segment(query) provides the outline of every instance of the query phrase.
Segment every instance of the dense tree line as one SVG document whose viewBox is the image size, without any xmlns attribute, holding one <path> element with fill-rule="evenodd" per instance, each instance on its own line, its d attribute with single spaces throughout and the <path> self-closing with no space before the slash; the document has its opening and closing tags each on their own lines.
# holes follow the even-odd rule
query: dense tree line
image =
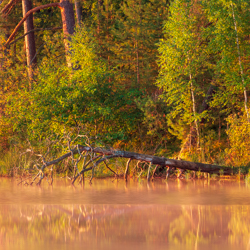
<svg viewBox="0 0 250 250">
<path fill-rule="evenodd" d="M 250 3 L 246 0 L 237 1 L 178 0 L 171 1 L 141 0 L 88 0 L 71 2 L 67 0 L 56 1 L 18 0 L 1 3 L 0 100 L 0 144 L 2 152 L 13 147 L 24 147 L 28 142 L 40 147 L 49 137 L 52 141 L 59 135 L 80 130 L 99 144 L 126 149 L 152 152 L 161 156 L 177 156 L 212 163 L 240 165 L 249 163 L 250 136 L 248 103 L 249 87 L 249 17 Z M 15 34 L 11 35 L 16 26 L 29 11 L 33 12 Z"/>
</svg>

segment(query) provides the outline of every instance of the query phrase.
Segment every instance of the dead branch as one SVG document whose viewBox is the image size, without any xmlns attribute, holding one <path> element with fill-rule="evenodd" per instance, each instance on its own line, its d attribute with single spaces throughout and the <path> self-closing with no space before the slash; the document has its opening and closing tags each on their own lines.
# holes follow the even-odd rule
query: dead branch
<svg viewBox="0 0 250 250">
<path fill-rule="evenodd" d="M 36 155 L 40 160 L 41 164 L 39 168 L 38 165 L 34 165 L 38 172 L 31 182 L 31 186 L 38 177 L 39 179 L 37 185 L 41 185 L 40 184 L 45 175 L 44 172 L 45 168 L 52 166 L 62 161 L 67 158 L 71 158 L 74 168 L 74 173 L 71 179 L 73 184 L 79 176 L 84 174 L 86 172 L 92 170 L 92 176 L 90 180 L 90 184 L 94 176 L 94 172 L 96 168 L 100 163 L 104 162 L 107 168 L 117 177 L 118 175 L 107 165 L 106 160 L 114 158 L 126 158 L 128 159 L 124 176 L 125 180 L 127 180 L 128 173 L 129 169 L 129 165 L 132 160 L 138 160 L 137 166 L 140 162 L 149 164 L 147 178 L 149 181 L 151 178 L 150 174 L 152 165 L 156 165 L 153 171 L 152 176 L 153 177 L 158 166 L 162 166 L 166 168 L 166 178 L 168 178 L 170 169 L 174 169 L 178 168 L 181 172 L 185 170 L 198 171 L 211 174 L 220 174 L 223 172 L 224 175 L 231 175 L 238 172 L 239 168 L 228 167 L 224 167 L 216 165 L 199 163 L 180 160 L 171 159 L 150 155 L 141 154 L 127 151 L 122 151 L 110 149 L 106 149 L 98 147 L 94 148 L 90 146 L 76 145 L 70 145 L 73 140 L 68 140 L 68 148 L 69 152 L 54 160 L 50 161 L 46 160 L 45 157 L 40 154 L 36 154 L 31 150 L 32 155 Z M 82 158 L 84 159 L 82 169 L 80 172 L 78 169 L 78 164 Z M 53 175 L 51 167 L 51 179 L 53 183 Z M 138 177 L 139 178 L 145 169 L 143 168 Z M 90 158 L 86 164 L 86 160 L 89 155 Z M 76 154 L 79 158 L 74 158 Z M 94 164 L 92 166 L 88 167 L 90 164 Z M 92 154 L 97 154 L 96 156 Z M 85 155 L 82 153 L 85 152 Z"/>
<path fill-rule="evenodd" d="M 4 8 L 2 9 L 1 14 L 8 15 L 10 11 L 19 0 L 11 0 L 7 3 L 9 4 L 6 4 Z"/>
<path fill-rule="evenodd" d="M 74 183 L 79 176 L 85 172 L 87 171 L 85 171 L 88 165 L 92 163 L 96 160 L 102 157 L 102 155 L 98 155 L 100 156 L 97 156 L 88 161 L 83 167 L 81 171 L 79 171 L 81 172 L 77 174 L 74 178 L 72 182 L 73 185 Z M 93 167 L 89 168 L 92 169 L 92 168 Z"/>
<path fill-rule="evenodd" d="M 127 178 L 129 170 L 129 165 L 131 161 L 131 157 L 127 162 L 125 172 L 124 174 L 124 178 L 127 182 Z"/>
<path fill-rule="evenodd" d="M 157 169 L 159 165 L 156 165 L 156 166 L 153 171 L 152 176 L 152 181 L 154 178 L 154 176 Z"/>
<path fill-rule="evenodd" d="M 170 168 L 171 167 L 167 166 L 166 171 L 166 181 L 168 179 L 169 175 Z"/>
<path fill-rule="evenodd" d="M 51 31 L 56 30 L 62 29 L 62 27 L 55 27 L 51 28 L 38 28 L 31 30 L 23 35 L 17 38 L 13 41 L 8 44 L 11 45 L 15 43 L 19 40 L 23 38 L 27 35 L 33 32 L 40 31 L 49 30 L 53 30 Z"/>
<path fill-rule="evenodd" d="M 80 152 L 93 152 L 101 155 L 110 156 L 123 158 L 127 158 L 132 160 L 136 160 L 150 163 L 150 162 L 154 165 L 158 165 L 166 167 L 167 166 L 186 170 L 199 171 L 208 173 L 213 174 L 219 174 L 222 169 L 225 175 L 230 175 L 239 169 L 236 168 L 219 166 L 217 165 L 208 164 L 192 162 L 180 160 L 170 159 L 162 157 L 147 155 L 126 151 L 122 151 L 114 150 L 99 148 L 100 147 L 94 148 L 87 146 L 78 145 Z M 65 154 L 57 159 L 46 163 L 41 169 L 42 171 L 48 166 L 56 164 L 65 159 L 71 156 L 71 151 L 70 153 Z M 77 154 L 79 150 L 72 150 L 73 154 Z"/>
<path fill-rule="evenodd" d="M 35 176 L 30 184 L 31 186 L 33 184 L 40 174 L 40 170 L 39 173 L 35 174 L 37 175 Z"/>
<path fill-rule="evenodd" d="M 95 162 L 95 163 L 92 169 L 92 176 L 90 180 L 90 184 L 91 183 L 94 176 L 94 169 L 102 162 L 107 160 L 107 159 L 119 157 L 120 156 L 112 155 L 108 155 L 110 156 L 106 156 L 102 158 Z"/>
<path fill-rule="evenodd" d="M 30 176 L 25 179 L 20 181 L 17 185 L 19 185 L 25 181 L 32 178 L 32 176 Z"/>
<path fill-rule="evenodd" d="M 106 167 L 107 168 L 113 173 L 114 173 L 117 178 L 118 176 L 118 174 L 110 168 L 106 162 L 105 160 L 104 163 Z"/>
<path fill-rule="evenodd" d="M 9 44 L 14 38 L 17 32 L 21 26 L 26 20 L 29 16 L 31 14 L 39 10 L 40 10 L 51 7 L 60 7 L 60 3 L 50 3 L 52 4 L 48 4 L 36 7 L 27 12 L 26 14 L 21 20 L 15 28 L 11 35 L 9 37 L 4 46 L 7 47 Z"/>
<path fill-rule="evenodd" d="M 148 169 L 147 178 L 148 183 L 150 180 L 150 168 L 151 170 L 152 163 L 150 162 Z"/>
<path fill-rule="evenodd" d="M 10 14 L 13 9 L 15 5 L 11 5 L 8 9 L 7 11 L 6 9 L 6 14 L 5 12 L 4 17 L 6 17 Z"/>
</svg>

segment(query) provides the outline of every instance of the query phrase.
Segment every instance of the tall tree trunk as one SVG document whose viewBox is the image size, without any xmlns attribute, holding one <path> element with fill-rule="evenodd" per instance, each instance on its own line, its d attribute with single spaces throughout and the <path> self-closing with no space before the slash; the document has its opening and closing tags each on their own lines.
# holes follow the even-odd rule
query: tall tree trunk
<svg viewBox="0 0 250 250">
<path fill-rule="evenodd" d="M 196 129 L 197 137 L 198 141 L 197 139 L 197 146 L 198 148 L 200 143 L 199 127 L 196 115 L 196 105 L 194 91 L 192 76 L 191 74 L 189 75 L 190 79 L 190 86 L 191 94 L 193 109 L 194 121 Z"/>
<path fill-rule="evenodd" d="M 242 64 L 240 49 L 240 45 L 239 41 L 238 34 L 237 24 L 234 11 L 233 4 L 231 3 L 233 18 L 235 31 L 236 33 L 236 40 L 238 56 L 238 59 L 240 71 L 242 83 L 244 95 L 244 102 L 245 110 L 247 117 L 248 123 L 250 123 L 250 117 L 249 115 L 247 101 L 248 103 L 247 92 L 246 86 L 245 82 L 243 69 Z"/>
<path fill-rule="evenodd" d="M 70 50 L 69 41 L 71 40 L 70 36 L 74 33 L 75 24 L 75 20 L 73 6 L 68 0 L 60 0 L 60 3 L 52 3 L 39 6 L 32 9 L 31 10 L 31 5 L 29 5 L 29 0 L 22 0 L 23 2 L 24 9 L 25 13 L 23 18 L 22 19 L 15 28 L 14 30 L 8 39 L 5 44 L 6 48 L 14 38 L 18 30 L 24 22 L 27 26 L 27 30 L 25 30 L 25 34 L 26 33 L 30 30 L 34 29 L 32 21 L 32 26 L 28 26 L 30 25 L 29 19 L 33 20 L 32 16 L 34 12 L 51 7 L 59 7 L 61 11 L 62 21 L 63 25 L 64 41 L 66 56 L 67 63 L 69 67 L 73 67 L 70 58 Z M 30 60 L 27 64 L 36 62 L 35 61 L 35 49 L 33 50 L 31 48 L 36 48 L 29 44 L 32 40 L 28 39 L 29 43 L 27 44 L 26 49 L 28 49 L 29 56 L 26 57 Z M 29 35 L 33 33 L 29 33 L 25 38 L 31 36 Z M 32 54 L 31 51 L 33 51 L 34 52 Z M 33 45 L 35 44 L 34 42 Z"/>
<path fill-rule="evenodd" d="M 192 145 L 198 144 L 197 143 L 197 139 L 196 134 L 197 136 L 197 131 L 195 126 L 191 126 L 190 131 L 185 140 L 179 153 L 178 159 L 179 158 L 180 158 L 182 153 L 188 148 Z M 215 86 L 211 84 L 206 94 L 206 96 L 198 112 L 200 114 L 204 111 L 208 109 L 209 107 L 209 102 L 212 98 L 212 97 L 215 92 Z M 202 119 L 201 122 L 202 124 L 204 121 L 204 119 Z"/>
<path fill-rule="evenodd" d="M 137 76 L 137 84 L 140 85 L 140 75 L 139 68 L 140 70 L 139 65 L 140 67 L 139 62 L 139 55 L 138 40 L 138 36 L 136 39 L 136 62 Z"/>
<path fill-rule="evenodd" d="M 139 5 L 140 7 L 140 11 L 139 9 L 140 13 L 139 18 L 140 18 L 138 22 L 137 21 L 135 26 L 136 30 L 135 45 L 136 49 L 136 72 L 137 84 L 140 85 L 140 69 L 139 52 L 139 38 L 141 30 L 140 31 L 141 21 L 141 1 L 140 1 Z M 136 16 L 134 17 L 135 19 L 136 21 Z M 138 31 L 139 29 L 139 33 Z"/>
<path fill-rule="evenodd" d="M 71 40 L 70 36 L 74 33 L 75 22 L 74 17 L 73 5 L 67 0 L 60 0 L 60 3 L 53 3 L 40 6 L 33 8 L 28 11 L 28 7 L 27 6 L 26 13 L 22 19 L 15 28 L 14 30 L 8 39 L 5 44 L 5 47 L 9 46 L 10 43 L 14 38 L 17 32 L 21 26 L 24 22 L 28 24 L 30 24 L 27 20 L 31 17 L 33 13 L 39 10 L 51 7 L 59 7 L 61 11 L 62 21 L 63 25 L 64 41 L 66 53 L 66 57 L 67 63 L 69 67 L 73 67 L 72 66 L 70 58 L 70 52 L 69 41 Z M 26 6 L 26 1 L 29 1 L 27 0 L 22 0 L 25 4 L 24 3 L 25 8 L 28 4 Z M 29 30 L 30 30 L 34 29 L 28 26 Z M 33 33 L 31 33 L 24 37 L 30 37 L 28 36 Z M 33 59 L 34 58 L 35 54 L 35 52 L 33 58 L 30 56 L 29 58 Z M 27 46 L 25 47 L 30 48 L 29 52 L 32 49 L 28 46 Z M 34 63 L 34 59 L 30 62 Z M 24 32 L 27 33 L 27 31 Z"/>
<path fill-rule="evenodd" d="M 69 41 L 71 41 L 70 35 L 71 36 L 74 32 L 75 22 L 74 15 L 73 4 L 72 4 L 67 0 L 61 0 L 60 3 L 60 7 L 62 19 L 63 26 L 64 40 L 65 47 L 66 53 L 66 58 L 68 66 L 68 67 L 72 68 L 72 66 L 70 54 L 70 50 Z"/>
<path fill-rule="evenodd" d="M 97 21 L 97 37 L 99 44 L 99 45 L 103 46 L 101 44 L 101 33 L 100 35 L 101 31 L 101 15 L 103 4 L 103 0 L 98 0 L 97 3 L 97 9 L 98 7 L 97 12 L 98 10 L 97 16 L 98 20 Z"/>
<path fill-rule="evenodd" d="M 76 19 L 79 26 L 81 24 L 82 16 L 82 10 L 80 0 L 75 0 L 75 5 Z"/>
<path fill-rule="evenodd" d="M 28 75 L 31 82 L 33 78 L 33 67 L 35 63 L 36 65 L 36 60 L 35 56 L 36 54 L 35 39 L 34 32 L 32 32 L 25 36 L 25 43 L 26 55 L 28 70 Z M 33 20 L 33 14 L 30 14 L 29 16 L 24 23 L 24 33 L 26 33 L 34 29 Z M 26 14 L 26 13 L 32 9 L 32 4 L 30 0 L 22 0 L 22 4 L 23 18 Z M 31 85 L 30 83 L 30 87 L 31 89 Z"/>
</svg>

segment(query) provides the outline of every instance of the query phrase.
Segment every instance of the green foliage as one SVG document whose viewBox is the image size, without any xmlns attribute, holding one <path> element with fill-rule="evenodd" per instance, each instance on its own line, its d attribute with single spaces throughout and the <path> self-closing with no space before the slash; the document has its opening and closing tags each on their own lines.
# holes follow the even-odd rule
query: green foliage
<svg viewBox="0 0 250 250">
<path fill-rule="evenodd" d="M 25 52 L 23 48 L 23 40 L 19 40 L 8 49 L 1 52 L 0 63 L 0 152 L 11 146 L 21 148 L 29 141 L 37 146 L 44 146 L 47 137 L 51 140 L 69 131 L 74 134 L 80 129 L 98 144 L 145 151 L 159 155 L 176 155 L 192 126 L 198 124 L 200 147 L 191 146 L 184 156 L 190 160 L 241 166 L 250 163 L 248 153 L 249 129 L 243 111 L 247 104 L 244 95 L 249 87 L 249 57 L 250 45 L 248 37 L 250 32 L 249 15 L 250 2 L 246 0 L 236 1 L 181 0 L 167 1 L 145 0 L 110 1 L 112 0 L 97 1 L 87 0 L 82 3 L 83 9 L 83 23 L 77 27 L 70 43 L 70 57 L 74 68 L 67 68 L 62 32 L 53 30 L 36 31 L 37 61 L 32 82 L 28 79 Z M 60 9 L 46 9 L 34 14 L 35 28 L 46 28 L 61 26 Z M 22 17 L 20 3 L 17 4 L 7 20 L 1 19 L 1 45 L 6 40 L 6 36 Z M 217 86 L 212 98 L 205 103 L 210 107 L 202 112 L 207 91 L 211 85 Z M 50 3 L 51 1 L 44 0 L 33 5 Z M 228 122 L 229 128 L 225 130 Z"/>
<path fill-rule="evenodd" d="M 231 112 L 232 108 L 237 109 L 242 109 L 243 105 L 243 88 L 249 86 L 248 60 L 250 44 L 248 39 L 246 39 L 246 34 L 249 34 L 250 29 L 249 22 L 249 10 L 250 4 L 248 0 L 236 1 L 222 1 L 224 0 L 217 1 L 211 0 L 213 1 L 202 1 L 207 17 L 212 24 L 208 27 L 206 32 L 210 35 L 209 48 L 215 56 L 216 63 L 215 67 L 216 73 L 216 77 L 215 79 L 219 88 L 212 104 L 215 106 L 219 106 L 225 108 L 224 112 Z M 239 64 L 239 55 L 241 62 L 241 66 Z M 242 81 L 242 76 L 244 79 L 244 84 Z M 240 48 L 236 48 L 238 44 Z M 242 73 L 241 71 L 241 67 L 242 65 Z"/>
<path fill-rule="evenodd" d="M 159 99 L 157 95 L 156 96 L 139 98 L 136 102 L 138 107 L 142 111 L 144 116 L 142 125 L 143 124 L 144 126 L 140 129 L 147 131 L 145 132 L 148 138 L 151 139 L 152 146 L 157 146 L 155 142 L 156 138 L 161 138 L 161 139 L 160 143 L 166 145 L 167 141 L 171 138 L 170 134 L 166 130 L 168 126 L 166 118 L 166 116 L 168 113 L 168 109 L 169 109 L 161 99 Z M 146 139 L 144 143 L 149 143 Z"/>
<path fill-rule="evenodd" d="M 162 35 L 161 27 L 167 13 L 167 3 L 153 0 L 147 1 L 142 1 L 129 0 L 122 3 L 116 18 L 115 27 L 111 31 L 112 36 L 115 40 L 115 42 L 110 48 L 111 52 L 117 56 L 114 59 L 114 63 L 123 76 L 124 83 L 131 85 L 136 84 L 140 89 L 144 89 L 148 91 L 151 91 L 158 72 L 156 63 L 157 49 L 156 44 L 155 44 Z"/>
<path fill-rule="evenodd" d="M 230 115 L 227 120 L 229 126 L 227 132 L 230 143 L 230 148 L 226 149 L 227 159 L 227 163 L 234 166 L 246 166 L 250 161 L 250 157 L 249 153 L 250 147 L 250 125 L 247 121 L 245 116 L 242 116 L 238 117 L 235 115 Z"/>
<path fill-rule="evenodd" d="M 119 140 L 125 140 L 129 138 L 130 133 L 134 130 L 137 119 L 140 118 L 140 114 L 133 100 L 142 93 L 137 90 L 132 88 L 126 91 L 124 87 L 116 85 L 107 79 L 113 74 L 112 70 L 108 70 L 106 62 L 98 57 L 96 51 L 96 43 L 94 38 L 89 31 L 79 27 L 72 38 L 71 47 L 71 58 L 74 69 L 70 69 L 64 64 L 60 65 L 50 58 L 44 58 L 40 66 L 37 75 L 37 85 L 30 91 L 20 91 L 14 101 L 9 104 L 9 112 L 17 114 L 11 118 L 15 130 L 28 135 L 29 140 L 43 140 L 49 136 L 55 136 L 63 133 L 71 128 L 84 127 L 88 134 L 109 143 Z M 16 105 L 16 104 L 19 98 L 20 105 Z"/>
<path fill-rule="evenodd" d="M 250 170 L 247 175 L 245 177 L 245 182 L 247 187 L 250 187 Z"/>
<path fill-rule="evenodd" d="M 23 40 L 19 40 L 14 46 L 14 52 L 13 61 L 11 67 L 6 63 L 6 84 L 9 88 L 2 101 L 4 106 L 4 120 L 1 120 L 1 145 L 14 143 L 22 145 L 27 138 L 33 142 L 41 143 L 47 138 L 56 138 L 57 135 L 78 127 L 84 128 L 86 134 L 106 143 L 124 147 L 129 140 L 134 147 L 148 141 L 160 143 L 161 136 L 165 134 L 164 127 L 165 119 L 162 104 L 154 104 L 155 100 L 145 102 L 156 90 L 154 83 L 157 73 L 156 55 L 157 49 L 156 43 L 162 35 L 162 23 L 167 13 L 167 1 L 159 2 L 154 0 L 137 2 L 132 0 L 127 2 L 106 0 L 97 2 L 89 0 L 82 2 L 84 24 L 76 30 L 71 43 L 71 61 L 75 70 L 66 68 L 63 35 L 60 31 L 35 31 L 38 64 L 35 73 L 34 80 L 31 84 L 27 77 L 25 57 L 23 47 Z M 37 28 L 48 28 L 61 25 L 60 11 L 56 9 L 44 9 L 34 14 L 34 23 Z M 46 0 L 38 4 L 45 4 L 51 2 Z M 156 118 L 154 118 L 155 110 L 159 110 Z M 149 124 L 153 118 L 155 125 Z M 20 12 L 17 19 L 21 19 Z M 32 90 L 28 87 L 32 85 Z M 8 134 L 7 138 L 4 134 Z"/>
<path fill-rule="evenodd" d="M 164 91 L 161 96 L 166 103 L 171 109 L 167 117 L 170 127 L 169 131 L 175 134 L 179 129 L 179 134 L 182 139 L 185 135 L 184 130 L 196 120 L 200 120 L 205 114 L 198 114 L 197 109 L 203 100 L 210 76 L 209 75 L 209 69 L 207 45 L 203 32 L 203 27 L 206 21 L 199 2 L 195 2 L 177 0 L 171 3 L 169 11 L 170 15 L 164 27 L 165 38 L 160 41 L 158 50 L 160 54 L 158 62 L 160 69 L 159 78 L 156 85 Z M 194 95 L 192 98 L 192 92 Z"/>
</svg>

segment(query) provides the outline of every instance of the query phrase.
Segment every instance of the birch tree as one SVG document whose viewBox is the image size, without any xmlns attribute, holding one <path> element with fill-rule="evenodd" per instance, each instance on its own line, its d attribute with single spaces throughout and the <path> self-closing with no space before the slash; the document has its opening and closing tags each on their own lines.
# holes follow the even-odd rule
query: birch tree
<svg viewBox="0 0 250 250">
<path fill-rule="evenodd" d="M 180 140 L 186 137 L 184 131 L 175 131 L 175 122 L 177 119 L 183 130 L 188 126 L 192 128 L 193 124 L 195 128 L 197 138 L 196 143 L 198 147 L 200 134 L 199 121 L 204 114 L 198 114 L 197 110 L 201 103 L 202 97 L 205 96 L 205 91 L 208 86 L 204 80 L 206 71 L 208 70 L 208 54 L 206 48 L 206 44 L 203 37 L 203 28 L 206 22 L 199 1 L 177 0 L 172 2 L 169 10 L 170 14 L 169 18 L 164 27 L 165 38 L 160 41 L 158 50 L 160 54 L 158 62 L 160 68 L 160 72 L 157 84 L 163 91 L 162 97 L 171 110 L 168 116 L 169 124 L 171 132 L 179 135 Z"/>
<path fill-rule="evenodd" d="M 245 0 L 238 1 L 234 0 L 229 1 L 221 0 L 218 1 L 213 0 L 209 1 L 203 1 L 204 9 L 208 18 L 214 24 L 209 28 L 210 30 L 211 38 L 209 44 L 210 49 L 217 55 L 216 60 L 216 64 L 217 80 L 220 90 L 214 100 L 214 105 L 223 107 L 229 113 L 231 113 L 232 109 L 245 112 L 248 121 L 249 123 L 248 99 L 247 92 L 249 88 L 250 77 L 249 76 L 249 62 L 250 48 L 249 37 L 250 27 L 249 23 L 250 17 L 249 11 L 250 7 L 249 1 Z"/>
</svg>

